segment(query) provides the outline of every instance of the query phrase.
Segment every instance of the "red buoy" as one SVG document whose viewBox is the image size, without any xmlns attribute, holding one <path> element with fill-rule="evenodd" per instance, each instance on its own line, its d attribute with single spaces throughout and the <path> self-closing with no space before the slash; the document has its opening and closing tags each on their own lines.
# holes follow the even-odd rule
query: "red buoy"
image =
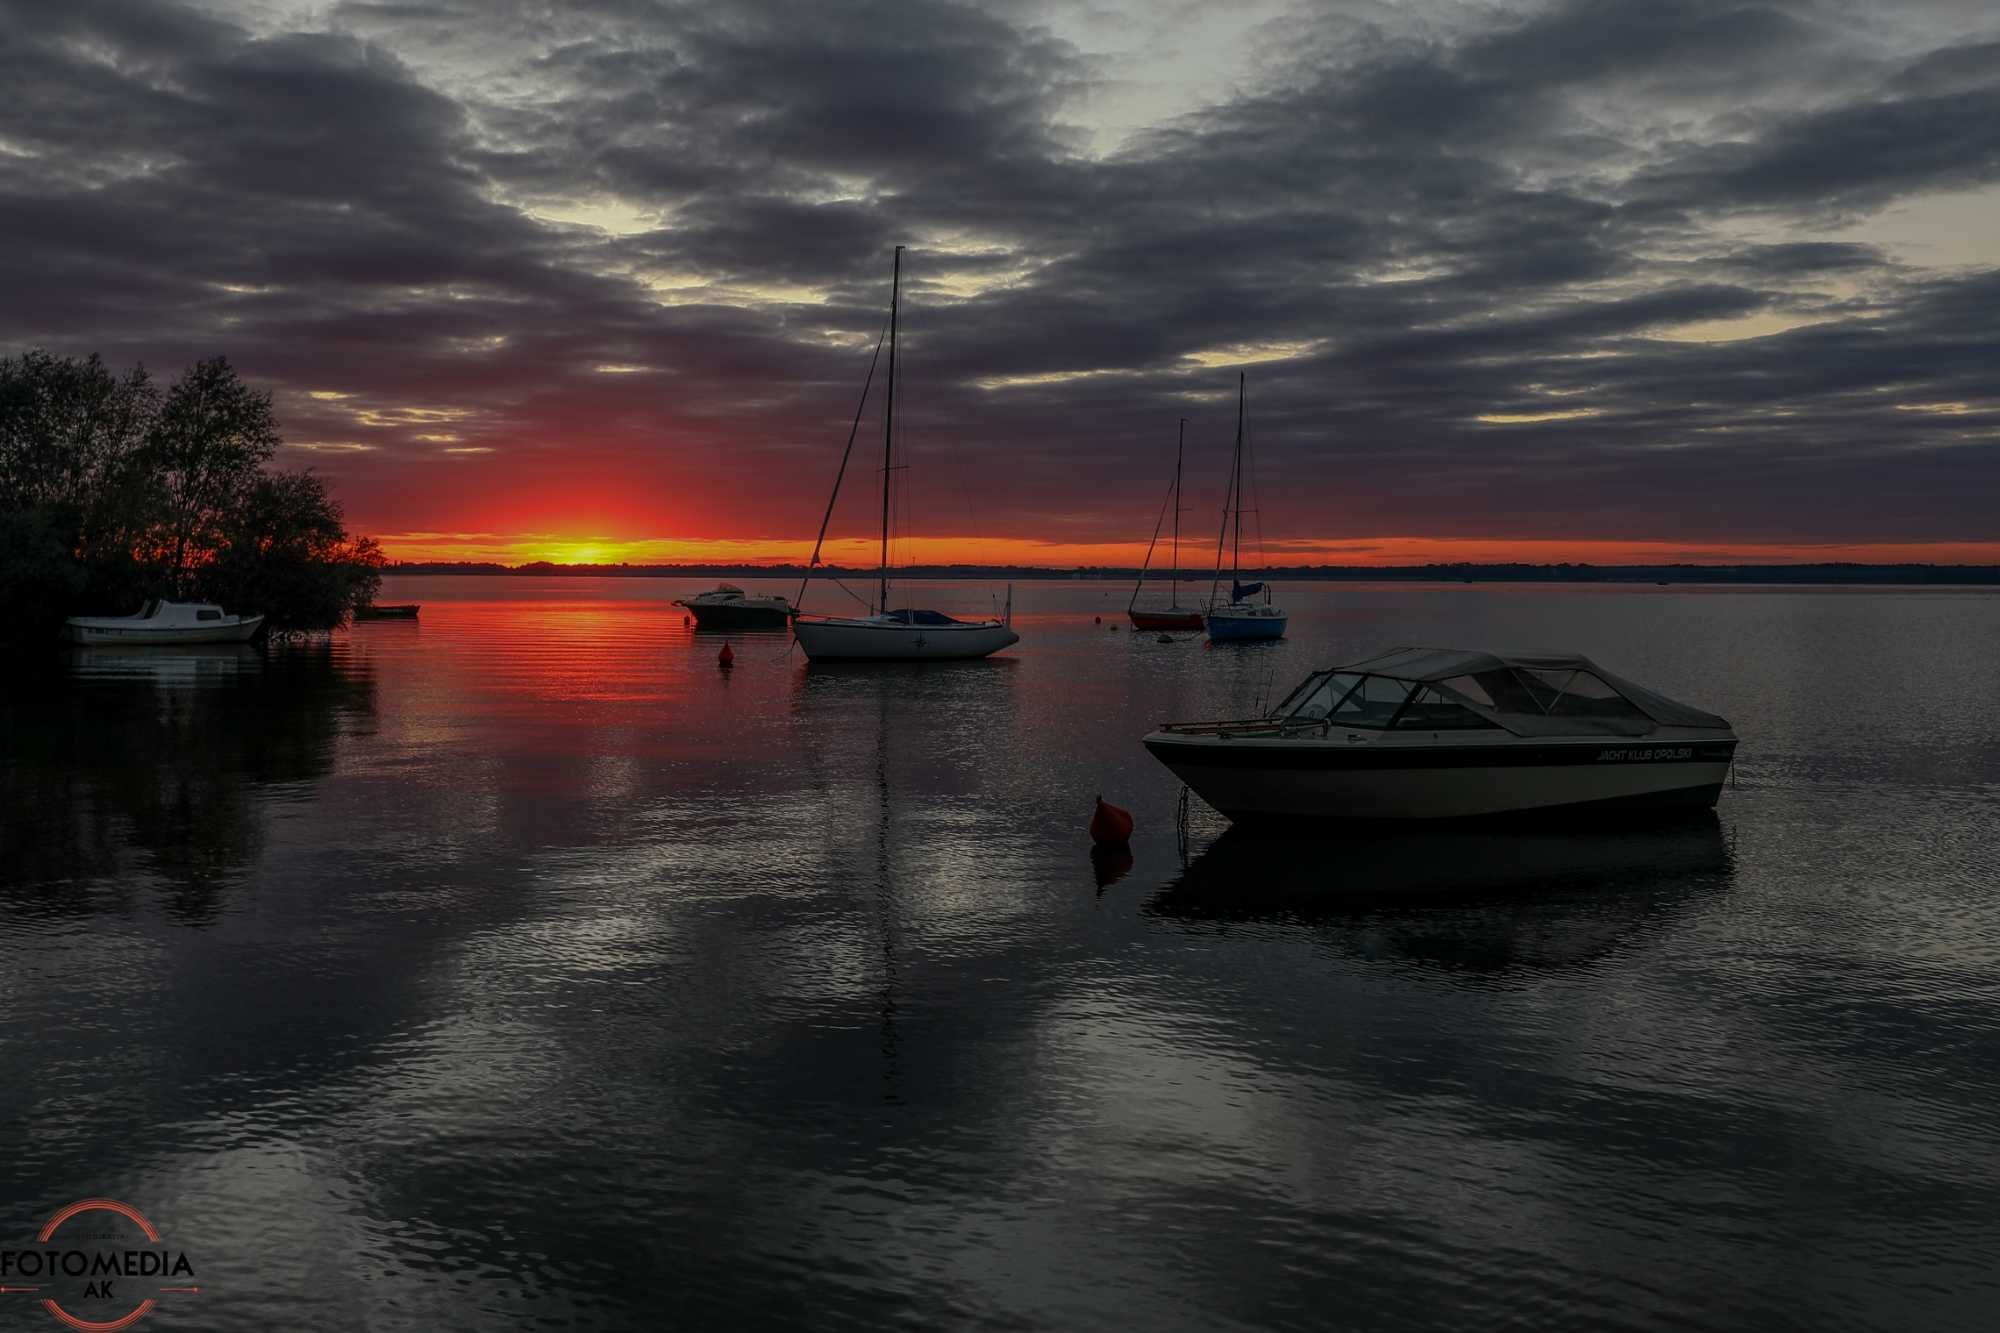
<svg viewBox="0 0 2000 1333">
<path fill-rule="evenodd" d="M 1103 846 L 1121 846 L 1129 842 L 1133 829 L 1133 820 L 1130 813 L 1118 807 L 1105 803 L 1100 795 L 1096 799 L 1096 804 L 1089 826 L 1089 833 L 1094 843 Z"/>
<path fill-rule="evenodd" d="M 725 669 L 732 667 L 735 656 L 731 647 L 725 642 L 718 657 L 718 665 Z"/>
<path fill-rule="evenodd" d="M 1093 616 L 1094 623 L 1102 623 L 1102 616 Z"/>
</svg>

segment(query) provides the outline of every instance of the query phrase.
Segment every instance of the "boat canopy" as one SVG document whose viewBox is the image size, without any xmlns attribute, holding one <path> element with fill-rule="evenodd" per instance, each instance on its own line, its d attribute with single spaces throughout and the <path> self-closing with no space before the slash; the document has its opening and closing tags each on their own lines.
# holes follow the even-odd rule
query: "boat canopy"
<svg viewBox="0 0 2000 1333">
<path fill-rule="evenodd" d="M 1661 726 L 1727 728 L 1724 718 L 1678 702 L 1610 673 L 1582 655 L 1553 653 L 1521 654 L 1410 647 L 1310 675 L 1270 715 L 1286 722 L 1322 722 L 1373 729 L 1426 730 L 1502 728 L 1518 736 L 1647 735 Z"/>
</svg>

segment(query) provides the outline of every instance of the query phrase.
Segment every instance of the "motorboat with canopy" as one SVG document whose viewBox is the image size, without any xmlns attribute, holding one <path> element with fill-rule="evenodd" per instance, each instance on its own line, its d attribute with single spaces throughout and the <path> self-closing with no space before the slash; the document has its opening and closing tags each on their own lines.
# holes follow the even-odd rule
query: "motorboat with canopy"
<svg viewBox="0 0 2000 1333">
<path fill-rule="evenodd" d="M 889 353 L 884 413 L 880 556 L 875 597 L 866 616 L 797 615 L 793 622 L 794 637 L 811 662 L 961 660 L 983 658 L 1020 640 L 1011 627 L 1011 586 L 1004 614 L 987 620 L 961 620 L 930 609 L 891 608 L 889 554 L 894 477 L 903 467 L 895 462 L 895 428 L 896 342 L 902 250 L 895 246 L 891 306 L 886 335 Z M 874 368 L 872 361 L 847 445 L 805 577 L 808 582 L 816 568 L 872 383 Z M 799 600 L 803 601 L 806 583 L 802 581 Z"/>
<path fill-rule="evenodd" d="M 1611 673 L 1581 654 L 1499 653 L 1442 648 L 1408 647 L 1311 674 L 1264 716 L 1240 720 L 1168 724 L 1143 738 L 1147 749 L 1211 806 L 1240 822 L 1336 819 L 1395 820 L 1713 807 L 1732 761 L 1738 738 L 1726 720 Z"/>
<path fill-rule="evenodd" d="M 697 629 L 783 628 L 790 622 L 793 612 L 791 603 L 782 595 L 750 596 L 738 585 L 722 582 L 714 590 L 684 599 L 677 599 L 676 604 L 686 608 L 694 620 Z"/>
</svg>

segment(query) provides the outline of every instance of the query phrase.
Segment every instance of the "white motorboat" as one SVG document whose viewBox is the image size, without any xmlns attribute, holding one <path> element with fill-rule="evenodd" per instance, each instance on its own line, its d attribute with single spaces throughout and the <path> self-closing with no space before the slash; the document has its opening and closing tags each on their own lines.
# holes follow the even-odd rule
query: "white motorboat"
<svg viewBox="0 0 2000 1333">
<path fill-rule="evenodd" d="M 1503 654 L 1432 648 L 1400 648 L 1375 658 L 1313 673 L 1265 716 L 1237 721 L 1168 724 L 1143 738 L 1147 749 L 1203 799 L 1234 821 L 1415 820 L 1706 807 L 1715 805 L 1738 741 L 1728 721 L 1616 676 L 1574 654 Z"/>
<path fill-rule="evenodd" d="M 738 585 L 722 583 L 713 590 L 690 598 L 677 600 L 675 604 L 685 607 L 693 617 L 697 628 L 707 629 L 784 628 L 794 614 L 791 604 L 783 595 L 751 597 Z"/>
<path fill-rule="evenodd" d="M 225 614 L 219 606 L 207 603 L 182 603 L 152 599 L 138 614 L 124 617 L 71 617 L 65 623 L 64 638 L 75 643 L 138 645 L 244 643 L 255 637 L 265 618 L 261 615 L 247 617 Z"/>
<path fill-rule="evenodd" d="M 1011 627 L 1011 587 L 1005 616 L 977 621 L 959 620 L 934 610 L 890 607 L 889 550 L 894 478 L 903 465 L 896 464 L 894 419 L 897 321 L 902 245 L 894 249 L 891 312 L 885 337 L 889 353 L 884 415 L 880 557 L 875 598 L 866 616 L 850 617 L 798 614 L 792 624 L 797 642 L 812 662 L 855 661 L 962 660 L 983 658 L 1020 640 Z M 874 366 L 872 362 L 807 573 L 808 581 L 818 561 L 872 384 Z"/>
</svg>

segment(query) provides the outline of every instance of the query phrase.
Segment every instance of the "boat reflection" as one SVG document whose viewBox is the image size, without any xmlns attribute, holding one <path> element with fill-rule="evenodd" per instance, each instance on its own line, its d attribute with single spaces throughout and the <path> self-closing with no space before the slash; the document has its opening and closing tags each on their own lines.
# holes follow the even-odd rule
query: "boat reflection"
<svg viewBox="0 0 2000 1333">
<path fill-rule="evenodd" d="M 167 689 L 214 688 L 263 671 L 265 660 L 264 651 L 247 644 L 228 645 L 99 645 L 70 648 L 66 654 L 70 677 L 76 680 L 94 682 L 136 681 Z"/>
<path fill-rule="evenodd" d="M 1730 888 L 1734 874 L 1733 852 L 1713 811 L 1666 823 L 1516 831 L 1470 828 L 1393 829 L 1328 836 L 1269 837 L 1233 828 L 1219 836 L 1143 907 L 1147 914 L 1197 927 L 1255 920 L 1304 926 L 1346 952 L 1371 957 L 1392 956 L 1459 971 L 1492 972 L 1583 966 L 1671 919 L 1678 910 Z"/>
</svg>

